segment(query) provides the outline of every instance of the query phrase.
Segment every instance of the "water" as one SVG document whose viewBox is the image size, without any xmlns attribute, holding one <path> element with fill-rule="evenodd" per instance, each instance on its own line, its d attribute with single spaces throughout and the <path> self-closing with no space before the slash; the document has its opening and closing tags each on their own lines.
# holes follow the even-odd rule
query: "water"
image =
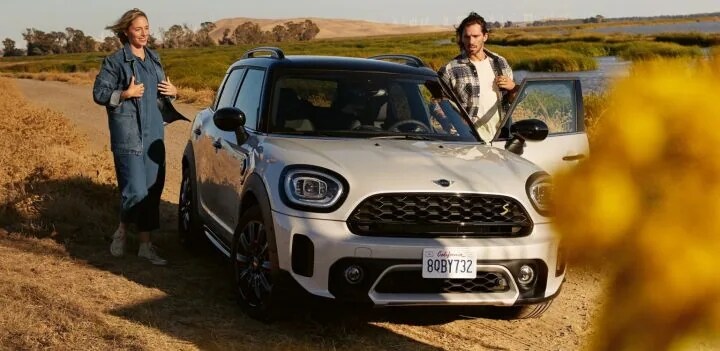
<svg viewBox="0 0 720 351">
<path fill-rule="evenodd" d="M 582 88 L 585 94 L 592 92 L 600 92 L 606 89 L 609 82 L 616 78 L 628 76 L 630 62 L 626 61 L 620 60 L 613 56 L 597 57 L 598 69 L 590 71 L 570 72 L 532 72 L 521 70 L 514 71 L 514 77 L 516 82 L 520 82 L 526 77 L 558 77 L 579 78 L 581 82 Z"/>
<path fill-rule="evenodd" d="M 641 34 L 674 33 L 685 33 L 689 32 L 710 33 L 720 33 L 720 21 L 716 21 L 714 22 L 694 22 L 676 23 L 664 24 L 642 25 L 614 26 L 592 29 L 592 31 L 600 33 L 618 33 Z"/>
</svg>

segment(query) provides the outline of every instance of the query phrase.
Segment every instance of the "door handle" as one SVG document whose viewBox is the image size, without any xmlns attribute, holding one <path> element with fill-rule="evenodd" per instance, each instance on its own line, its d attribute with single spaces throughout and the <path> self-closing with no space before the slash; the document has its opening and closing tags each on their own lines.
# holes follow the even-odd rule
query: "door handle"
<svg viewBox="0 0 720 351">
<path fill-rule="evenodd" d="M 220 139 L 218 139 L 214 141 L 213 144 L 212 144 L 215 149 L 219 149 L 222 148 L 222 143 L 221 145 Z"/>
<path fill-rule="evenodd" d="M 197 128 L 193 130 L 194 134 L 199 136 L 202 133 L 200 128 Z"/>
<path fill-rule="evenodd" d="M 583 154 L 575 154 L 577 155 L 572 155 L 564 156 L 562 159 L 565 161 L 577 161 L 585 158 L 585 155 Z"/>
</svg>

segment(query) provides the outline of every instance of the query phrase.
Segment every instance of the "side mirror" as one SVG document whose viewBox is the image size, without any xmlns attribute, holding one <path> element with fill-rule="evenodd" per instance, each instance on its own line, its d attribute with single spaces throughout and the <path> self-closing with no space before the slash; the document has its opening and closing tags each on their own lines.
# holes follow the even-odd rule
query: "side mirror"
<svg viewBox="0 0 720 351">
<path fill-rule="evenodd" d="M 233 107 L 225 107 L 217 110 L 213 116 L 213 121 L 216 126 L 220 129 L 224 131 L 232 131 L 234 132 L 240 130 L 244 125 L 246 121 L 245 115 L 240 109 Z"/>
<path fill-rule="evenodd" d="M 510 128 L 510 134 L 514 137 L 518 136 L 526 140 L 533 141 L 542 141 L 547 137 L 549 133 L 549 129 L 546 123 L 540 120 L 536 119 L 527 119 L 518 121 L 512 124 Z"/>
<path fill-rule="evenodd" d="M 549 132 L 547 124 L 541 120 L 533 119 L 528 119 L 515 122 L 510 127 L 510 134 L 513 137 L 506 142 L 505 149 L 518 155 L 522 155 L 523 153 L 526 140 L 535 141 L 542 141 L 548 136 Z"/>
</svg>

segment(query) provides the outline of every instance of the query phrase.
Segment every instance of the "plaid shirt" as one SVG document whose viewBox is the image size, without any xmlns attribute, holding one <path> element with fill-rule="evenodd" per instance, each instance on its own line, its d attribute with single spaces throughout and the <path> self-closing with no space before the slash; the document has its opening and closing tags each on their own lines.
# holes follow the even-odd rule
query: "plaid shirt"
<svg viewBox="0 0 720 351">
<path fill-rule="evenodd" d="M 464 52 L 456 57 L 445 66 L 440 68 L 438 74 L 440 78 L 453 92 L 460 101 L 463 107 L 471 118 L 473 123 L 478 127 L 479 117 L 484 115 L 485 111 L 479 111 L 480 99 L 480 87 L 475 65 L 470 61 Z M 484 52 L 491 61 L 491 66 L 496 76 L 503 75 L 513 79 L 513 72 L 506 59 L 501 56 L 484 48 Z M 501 100 L 504 113 L 510 105 L 505 102 L 504 97 L 506 93 L 503 90 Z"/>
</svg>

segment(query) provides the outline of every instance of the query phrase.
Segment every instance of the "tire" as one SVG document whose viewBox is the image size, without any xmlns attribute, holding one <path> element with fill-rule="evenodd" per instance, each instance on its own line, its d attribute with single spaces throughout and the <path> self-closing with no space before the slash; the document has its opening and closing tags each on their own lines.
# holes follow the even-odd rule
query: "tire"
<svg viewBox="0 0 720 351">
<path fill-rule="evenodd" d="M 178 238 L 181 245 L 189 249 L 196 249 L 198 244 L 202 242 L 203 235 L 202 230 L 202 224 L 199 220 L 197 198 L 194 186 L 195 183 L 193 178 L 192 173 L 188 167 L 184 167 L 182 173 L 182 178 L 178 204 Z"/>
<path fill-rule="evenodd" d="M 521 305 L 506 307 L 496 307 L 494 312 L 498 318 L 510 320 L 515 319 L 533 319 L 541 317 L 549 308 L 553 300 L 550 300 L 536 304 Z"/>
<path fill-rule="evenodd" d="M 273 224 L 263 219 L 262 212 L 256 204 L 243 213 L 239 221 L 238 228 L 233 239 L 231 260 L 233 268 L 235 287 L 239 303 L 244 311 L 251 317 L 264 322 L 276 320 L 282 307 L 279 299 L 283 297 L 285 301 L 292 300 L 282 294 L 287 285 L 278 266 L 277 252 L 274 235 Z"/>
</svg>

